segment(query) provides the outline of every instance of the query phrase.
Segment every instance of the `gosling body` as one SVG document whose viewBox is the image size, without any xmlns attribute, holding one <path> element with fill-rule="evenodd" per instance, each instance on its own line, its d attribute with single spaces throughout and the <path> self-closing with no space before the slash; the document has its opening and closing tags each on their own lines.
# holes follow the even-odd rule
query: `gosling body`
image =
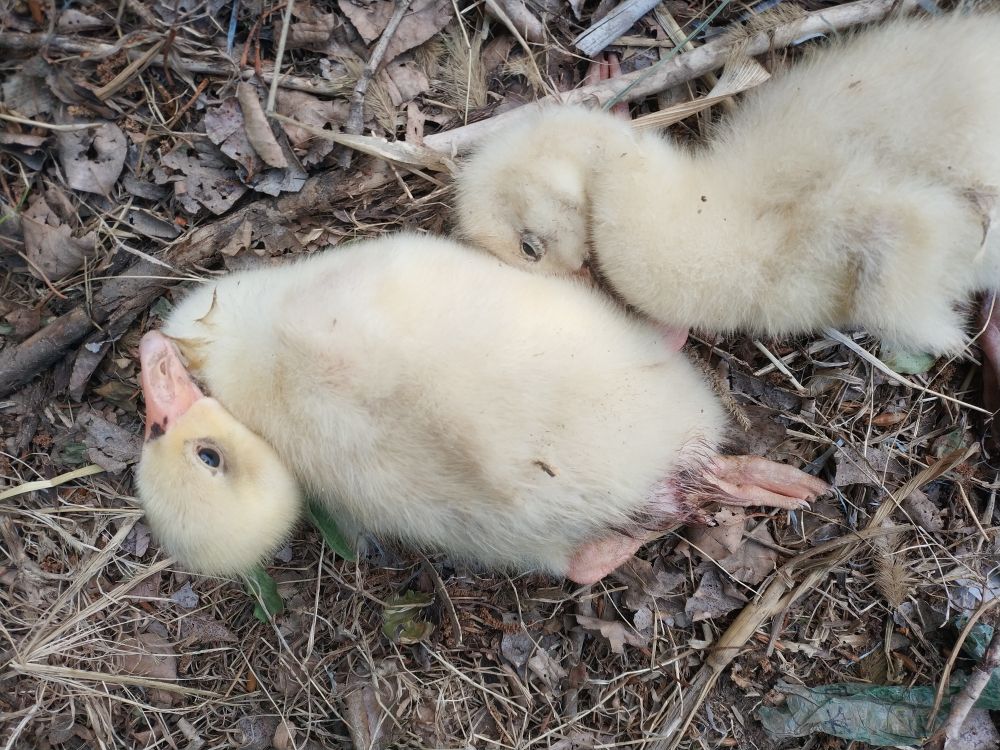
<svg viewBox="0 0 1000 750">
<path fill-rule="evenodd" d="M 752 92 L 702 149 L 690 149 L 651 134 L 640 134 L 610 115 L 574 107 L 545 109 L 475 153 L 458 176 L 457 214 L 463 236 L 511 263 L 544 273 L 571 274 L 587 264 L 625 301 L 669 326 L 780 336 L 816 331 L 825 327 L 864 328 L 896 345 L 938 353 L 957 353 L 966 343 L 964 310 L 972 293 L 1000 285 L 1000 237 L 992 231 L 1000 173 L 1000 66 L 1000 17 L 991 14 L 939 18 L 905 18 L 829 43 Z"/>
</svg>

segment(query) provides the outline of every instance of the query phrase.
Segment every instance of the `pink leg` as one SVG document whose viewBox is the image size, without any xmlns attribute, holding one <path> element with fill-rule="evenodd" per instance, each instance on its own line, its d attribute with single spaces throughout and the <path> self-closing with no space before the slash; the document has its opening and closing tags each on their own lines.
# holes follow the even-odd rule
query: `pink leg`
<svg viewBox="0 0 1000 750">
<path fill-rule="evenodd" d="M 622 73 L 617 54 L 604 52 L 592 60 L 584 79 L 583 84 L 589 85 L 619 77 Z M 618 103 L 612 107 L 610 111 L 617 116 L 624 119 L 629 119 L 629 109 L 627 103 Z"/>
<path fill-rule="evenodd" d="M 577 584 L 586 585 L 595 583 L 629 560 L 644 543 L 641 539 L 616 534 L 595 541 L 586 543 L 577 549 L 570 561 L 566 576 Z"/>
<path fill-rule="evenodd" d="M 707 479 L 730 496 L 719 499 L 722 503 L 733 505 L 760 505 L 788 509 L 799 509 L 808 507 L 808 501 L 830 490 L 828 484 L 796 468 L 755 456 L 721 456 L 714 458 L 708 470 Z"/>
</svg>

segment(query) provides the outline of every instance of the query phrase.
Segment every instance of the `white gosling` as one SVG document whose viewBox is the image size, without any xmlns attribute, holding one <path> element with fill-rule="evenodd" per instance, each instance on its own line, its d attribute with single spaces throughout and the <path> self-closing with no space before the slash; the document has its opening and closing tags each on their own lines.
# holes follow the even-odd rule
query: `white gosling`
<svg viewBox="0 0 1000 750">
<path fill-rule="evenodd" d="M 477 150 L 457 176 L 457 217 L 462 237 L 519 267 L 550 274 L 574 274 L 588 265 L 623 301 L 671 327 L 777 336 L 816 331 L 828 326 L 865 329 L 898 346 L 938 353 L 956 353 L 966 344 L 964 309 L 972 292 L 1000 287 L 1000 233 L 993 232 L 1000 166 L 1000 15 L 957 15 L 900 19 L 829 43 L 749 94 L 702 149 L 692 149 L 651 134 L 639 134 L 611 114 L 558 106 L 529 117 Z"/>
<path fill-rule="evenodd" d="M 670 522 L 701 519 L 700 506 L 708 500 L 798 508 L 827 485 L 791 467 L 749 457 L 720 457 L 715 451 L 725 437 L 724 411 L 685 357 L 668 349 L 655 328 L 626 315 L 602 295 L 581 284 L 527 274 L 445 239 L 400 235 L 321 253 L 285 266 L 232 274 L 199 287 L 176 307 L 161 332 L 147 333 L 141 352 L 146 403 L 161 404 L 159 380 L 172 380 L 183 360 L 218 403 L 179 387 L 181 418 L 166 418 L 169 407 L 150 407 L 150 431 L 139 469 L 139 493 L 153 528 L 170 552 L 192 567 L 233 574 L 283 542 L 301 508 L 298 484 L 345 525 L 484 565 L 513 570 L 537 569 L 589 584 L 609 573 Z"/>
</svg>

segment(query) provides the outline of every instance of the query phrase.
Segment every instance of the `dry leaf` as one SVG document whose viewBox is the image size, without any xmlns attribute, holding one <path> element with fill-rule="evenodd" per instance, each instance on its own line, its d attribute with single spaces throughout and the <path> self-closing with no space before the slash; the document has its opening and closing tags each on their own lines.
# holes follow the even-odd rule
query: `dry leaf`
<svg viewBox="0 0 1000 750">
<path fill-rule="evenodd" d="M 348 690 L 343 700 L 345 705 L 345 719 L 355 748 L 365 748 L 371 750 L 381 750 L 389 745 L 394 724 L 385 714 L 380 705 L 374 687 L 353 676 L 349 681 Z"/>
<path fill-rule="evenodd" d="M 240 639 L 223 623 L 210 617 L 194 614 L 188 614 L 180 619 L 180 633 L 185 642 L 191 645 L 200 644 L 235 643 Z"/>
<path fill-rule="evenodd" d="M 122 544 L 121 549 L 125 554 L 130 554 L 139 558 L 143 557 L 148 549 L 151 536 L 149 528 L 141 522 L 137 522 L 133 527 Z"/>
<path fill-rule="evenodd" d="M 111 473 L 123 471 L 128 465 L 138 461 L 141 451 L 141 439 L 136 435 L 108 421 L 98 413 L 90 410 L 84 410 L 78 416 L 76 424 L 85 431 L 84 442 L 88 449 L 87 454 L 89 459 Z"/>
<path fill-rule="evenodd" d="M 337 25 L 337 16 L 331 13 L 319 15 L 309 20 L 298 21 L 291 24 L 286 44 L 288 49 L 294 49 L 303 47 L 310 48 L 320 47 L 330 40 L 332 34 Z"/>
<path fill-rule="evenodd" d="M 868 446 L 863 456 L 859 450 L 850 445 L 845 445 L 836 453 L 837 466 L 834 482 L 836 488 L 850 485 L 859 484 L 878 486 L 887 479 L 904 475 L 905 471 L 899 461 L 891 457 L 887 449 Z"/>
<path fill-rule="evenodd" d="M 714 526 L 691 527 L 686 533 L 691 545 L 698 554 L 712 561 L 721 562 L 742 547 L 743 535 L 746 524 L 746 514 L 743 508 L 726 506 L 713 515 Z"/>
<path fill-rule="evenodd" d="M 384 73 L 391 84 L 388 88 L 393 104 L 398 107 L 411 101 L 418 96 L 430 89 L 430 83 L 425 73 L 412 58 L 408 56 L 392 62 L 385 67 Z"/>
<path fill-rule="evenodd" d="M 108 122 L 95 129 L 67 132 L 60 132 L 56 134 L 60 160 L 69 185 L 75 189 L 107 196 L 121 173 L 126 157 L 127 143 L 124 135 L 117 125 Z"/>
<path fill-rule="evenodd" d="M 944 527 L 944 521 L 941 516 L 942 511 L 931 502 L 925 493 L 917 488 L 902 501 L 902 508 L 907 513 L 914 523 L 929 532 L 941 531 Z"/>
<path fill-rule="evenodd" d="M 775 570 L 778 554 L 773 548 L 760 544 L 755 543 L 749 539 L 743 538 L 740 543 L 740 547 L 721 563 L 722 567 L 728 572 L 733 579 L 751 585 L 755 585 L 761 582 Z M 774 541 L 767 527 L 762 525 L 757 528 L 752 532 L 751 537 L 774 545 Z"/>
<path fill-rule="evenodd" d="M 300 91 L 279 89 L 276 105 L 277 112 L 312 127 L 324 128 L 330 125 L 339 125 L 346 121 L 349 105 L 344 100 L 323 100 Z M 282 122 L 282 126 L 292 146 L 304 166 L 310 166 L 319 162 L 333 149 L 334 143 L 330 140 L 318 136 L 309 131 L 287 122 Z"/>
<path fill-rule="evenodd" d="M 383 62 L 388 63 L 404 52 L 426 42 L 448 24 L 453 14 L 453 6 L 451 0 L 415 0 L 403 18 L 388 45 Z M 367 44 L 372 44 L 380 37 L 396 7 L 394 0 L 375 0 L 365 5 L 356 4 L 348 0 L 339 0 L 338 5 L 354 26 Z"/>
<path fill-rule="evenodd" d="M 96 253 L 96 234 L 89 233 L 83 237 L 72 237 L 72 230 L 52 208 L 46 199 L 55 194 L 50 192 L 44 197 L 39 195 L 21 215 L 26 256 L 33 265 L 32 272 L 35 276 L 43 275 L 51 281 L 56 281 L 81 268 L 86 260 Z"/>
<path fill-rule="evenodd" d="M 666 599 L 674 596 L 686 580 L 686 574 L 679 570 L 657 570 L 648 561 L 633 557 L 628 563 L 620 567 L 611 574 L 614 579 L 627 585 L 624 602 L 629 609 L 637 610 L 644 605 L 652 609 L 662 610 Z"/>
<path fill-rule="evenodd" d="M 697 590 L 686 604 L 685 611 L 693 622 L 709 619 L 721 616 L 744 605 L 746 600 L 732 596 L 724 591 L 722 582 L 718 573 L 713 569 L 709 569 L 703 575 Z"/>
<path fill-rule="evenodd" d="M 195 149 L 193 154 L 183 143 L 161 158 L 161 166 L 154 170 L 157 183 L 173 182 L 175 194 L 185 211 L 195 215 L 203 205 L 216 215 L 221 215 L 230 209 L 248 188 L 237 177 L 234 170 L 222 167 L 221 157 Z M 166 174 L 163 167 L 179 172 L 182 176 Z"/>
<path fill-rule="evenodd" d="M 125 637 L 116 644 L 119 650 L 120 668 L 125 674 L 161 681 L 173 681 L 177 679 L 177 657 L 171 644 L 163 637 L 155 633 L 148 632 L 136 637 Z M 150 689 L 149 694 L 150 702 L 173 706 L 174 694 L 164 690 Z"/>
<path fill-rule="evenodd" d="M 544 682 L 550 690 L 553 690 L 560 680 L 567 676 L 567 671 L 544 649 L 538 648 L 527 662 L 528 668 Z"/>
<path fill-rule="evenodd" d="M 241 717 L 235 726 L 236 746 L 242 750 L 266 750 L 271 746 L 271 742 L 279 722 L 276 717 L 255 715 Z"/>
<path fill-rule="evenodd" d="M 190 581 L 188 581 L 170 597 L 172 602 L 185 609 L 193 609 L 197 607 L 199 603 L 199 599 L 198 595 L 192 588 Z"/>
<path fill-rule="evenodd" d="M 19 70 L 7 72 L 0 83 L 0 95 L 5 106 L 25 117 L 33 118 L 40 114 L 52 112 L 55 102 L 49 89 L 45 84 L 45 77 L 49 69 L 48 65 L 41 57 L 34 57 L 21 64 Z"/>
<path fill-rule="evenodd" d="M 598 632 L 607 640 L 612 651 L 617 654 L 624 654 L 624 647 L 626 643 L 633 646 L 644 647 L 648 645 L 648 638 L 637 632 L 629 626 L 619 621 L 610 621 L 588 616 L 577 614 L 576 619 L 578 624 L 586 630 Z"/>
<path fill-rule="evenodd" d="M 523 675 L 523 670 L 531 653 L 535 648 L 535 643 L 526 632 L 521 631 L 513 633 L 504 633 L 501 639 L 500 651 L 502 656 L 516 669 L 518 673 Z"/>
<path fill-rule="evenodd" d="M 263 168 L 263 162 L 250 142 L 245 126 L 243 114 L 237 97 L 228 97 L 219 106 L 208 109 L 203 120 L 206 132 L 212 142 L 219 146 L 223 153 L 243 168 L 245 181 L 249 180 Z"/>
<path fill-rule="evenodd" d="M 282 169 L 287 167 L 288 163 L 280 146 L 272 133 L 270 125 L 261 105 L 255 86 L 249 83 L 242 82 L 237 85 L 237 95 L 243 117 L 246 134 L 249 141 L 254 150 L 266 164 L 272 167 Z"/>
</svg>

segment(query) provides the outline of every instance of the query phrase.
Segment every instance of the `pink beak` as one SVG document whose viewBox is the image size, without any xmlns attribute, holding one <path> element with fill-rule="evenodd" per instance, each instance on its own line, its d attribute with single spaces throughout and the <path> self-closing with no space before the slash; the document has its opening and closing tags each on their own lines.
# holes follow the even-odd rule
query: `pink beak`
<svg viewBox="0 0 1000 750">
<path fill-rule="evenodd" d="M 153 331 L 143 336 L 139 346 L 142 388 L 146 406 L 146 424 L 145 439 L 150 440 L 162 435 L 198 400 L 204 395 L 184 367 L 177 347 L 161 333 Z"/>
</svg>

